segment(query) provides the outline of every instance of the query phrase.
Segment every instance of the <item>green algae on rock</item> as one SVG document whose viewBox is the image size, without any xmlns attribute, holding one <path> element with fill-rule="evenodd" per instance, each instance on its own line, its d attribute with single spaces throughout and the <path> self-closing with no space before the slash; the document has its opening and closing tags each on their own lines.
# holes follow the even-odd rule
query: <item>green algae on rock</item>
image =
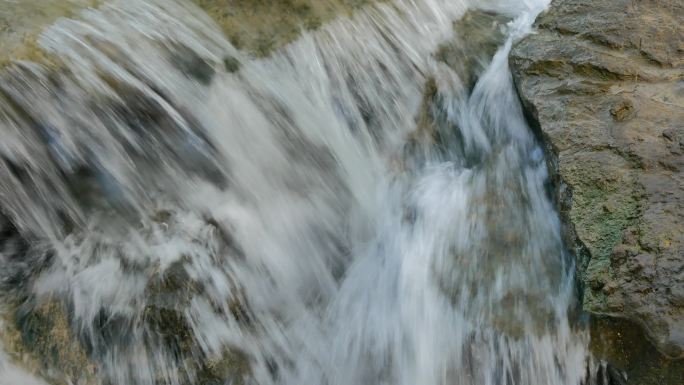
<svg viewBox="0 0 684 385">
<path fill-rule="evenodd" d="M 684 48 L 681 38 L 684 34 L 684 5 L 677 1 L 598 1 L 556 0 L 536 22 L 538 32 L 520 41 L 513 49 L 510 61 L 519 94 L 531 122 L 547 145 L 552 169 L 560 180 L 559 189 L 561 212 L 567 223 L 567 236 L 578 253 L 578 275 L 583 286 L 585 311 L 629 319 L 642 327 L 661 352 L 673 358 L 684 358 L 684 230 Z"/>
</svg>

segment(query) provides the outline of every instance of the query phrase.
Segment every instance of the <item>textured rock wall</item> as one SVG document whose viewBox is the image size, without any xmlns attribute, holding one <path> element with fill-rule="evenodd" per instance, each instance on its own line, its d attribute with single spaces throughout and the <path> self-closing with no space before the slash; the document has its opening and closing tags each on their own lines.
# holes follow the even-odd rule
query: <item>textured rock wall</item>
<svg viewBox="0 0 684 385">
<path fill-rule="evenodd" d="M 531 121 L 548 147 L 552 165 L 559 179 L 559 203 L 568 227 L 568 238 L 577 248 L 579 278 L 582 283 L 584 307 L 589 312 L 629 319 L 641 325 L 660 351 L 672 358 L 684 358 L 684 2 L 677 0 L 556 0 L 536 22 L 537 33 L 524 39 L 514 47 L 510 60 L 518 91 Z"/>
</svg>

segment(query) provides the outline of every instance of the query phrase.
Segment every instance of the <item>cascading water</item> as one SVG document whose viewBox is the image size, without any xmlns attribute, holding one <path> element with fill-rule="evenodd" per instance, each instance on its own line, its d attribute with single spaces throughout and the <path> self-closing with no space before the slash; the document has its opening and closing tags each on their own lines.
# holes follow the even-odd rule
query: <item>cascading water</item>
<svg viewBox="0 0 684 385">
<path fill-rule="evenodd" d="M 83 12 L 77 20 L 61 20 L 42 35 L 40 45 L 60 62 L 58 71 L 30 63 L 17 63 L 0 82 L 0 190 L 2 209 L 13 224 L 4 225 L 1 278 L 6 323 L 14 323 L 31 357 L 53 349 L 36 369 L 48 382 L 108 384 L 428 384 L 579 384 L 586 380 L 587 334 L 571 325 L 568 315 L 573 300 L 572 267 L 564 255 L 558 217 L 545 189 L 548 177 L 542 151 L 525 123 L 506 64 L 511 43 L 527 31 L 546 1 L 401 0 L 364 7 L 350 19 L 340 18 L 264 59 L 254 60 L 235 50 L 200 11 L 186 2 L 119 0 Z M 473 36 L 452 26 L 469 8 L 498 13 L 487 30 L 502 37 L 493 59 L 476 46 L 458 53 L 466 72 L 433 58 L 441 43 L 454 40 L 462 49 Z M 48 331 L 39 323 L 46 315 L 63 319 L 61 332 Z M 46 342 L 45 334 L 68 340 L 62 343 Z M 478 74 L 477 82 L 466 79 L 468 73 Z"/>
</svg>

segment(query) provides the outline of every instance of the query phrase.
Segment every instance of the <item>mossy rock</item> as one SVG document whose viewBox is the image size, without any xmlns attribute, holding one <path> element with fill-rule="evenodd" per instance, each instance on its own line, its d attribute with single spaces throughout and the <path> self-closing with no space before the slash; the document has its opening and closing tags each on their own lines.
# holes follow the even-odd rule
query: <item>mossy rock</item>
<svg viewBox="0 0 684 385">
<path fill-rule="evenodd" d="M 95 365 L 89 358 L 84 347 L 72 330 L 66 305 L 56 300 L 46 300 L 40 303 L 30 302 L 17 306 L 13 313 L 13 318 L 8 328 L 4 331 L 5 347 L 11 355 L 20 361 L 27 362 L 29 367 L 55 383 L 60 384 L 80 383 L 91 384 L 96 383 L 97 370 Z"/>
</svg>

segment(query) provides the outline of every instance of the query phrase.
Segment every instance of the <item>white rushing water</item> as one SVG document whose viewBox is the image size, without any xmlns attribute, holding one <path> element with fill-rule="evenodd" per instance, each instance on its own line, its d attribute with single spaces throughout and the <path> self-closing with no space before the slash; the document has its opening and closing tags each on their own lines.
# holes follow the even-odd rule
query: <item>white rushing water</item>
<svg viewBox="0 0 684 385">
<path fill-rule="evenodd" d="M 2 248 L 2 283 L 7 299 L 26 310 L 56 300 L 67 310 L 75 344 L 82 344 L 101 384 L 259 384 L 312 385 L 581 384 L 586 376 L 588 335 L 570 323 L 568 313 L 573 304 L 572 268 L 562 246 L 559 219 L 546 190 L 548 175 L 542 151 L 525 122 L 508 70 L 507 56 L 513 42 L 525 34 L 547 1 L 399 0 L 367 7 L 303 37 L 266 59 L 252 59 L 235 50 L 201 12 L 185 2 L 121 0 L 85 12 L 76 20 L 61 20 L 42 35 L 39 43 L 70 70 L 56 75 L 35 64 L 21 63 L 0 82 L 0 192 L 2 207 L 31 246 Z M 474 38 L 452 26 L 470 8 L 503 14 L 510 22 L 499 24 L 506 35 L 471 90 L 459 72 L 433 57 L 440 43 Z M 432 137 L 418 130 L 426 85 L 433 78 L 437 92 L 427 110 L 434 120 Z M 209 381 L 201 373 L 221 356 L 230 356 L 227 371 Z M 187 60 L 194 69 L 215 72 L 210 81 L 199 81 L 182 69 Z M 82 374 L 45 372 L 75 384 L 93 380 Z M 233 73 L 222 68 L 224 59 L 239 61 L 241 70 Z"/>
</svg>

